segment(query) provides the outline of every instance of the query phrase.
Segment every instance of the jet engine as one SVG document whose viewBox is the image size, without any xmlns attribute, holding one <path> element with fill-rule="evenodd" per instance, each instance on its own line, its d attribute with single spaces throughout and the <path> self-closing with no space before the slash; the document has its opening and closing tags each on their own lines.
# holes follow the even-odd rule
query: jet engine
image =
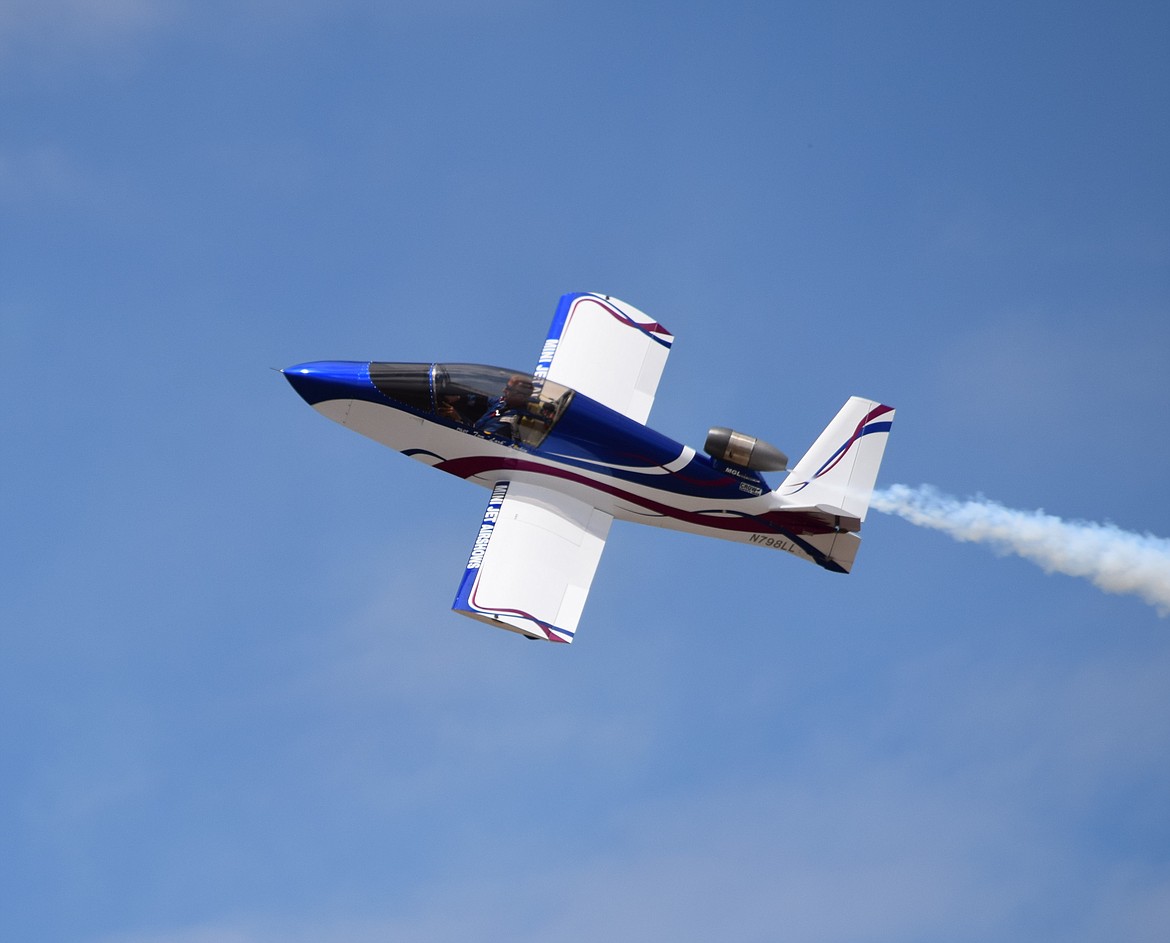
<svg viewBox="0 0 1170 943">
<path fill-rule="evenodd" d="M 723 427 L 711 427 L 708 433 L 704 447 L 705 451 L 713 457 L 730 464 L 756 471 L 786 471 L 788 466 L 788 457 L 774 446 L 757 438 Z"/>
</svg>

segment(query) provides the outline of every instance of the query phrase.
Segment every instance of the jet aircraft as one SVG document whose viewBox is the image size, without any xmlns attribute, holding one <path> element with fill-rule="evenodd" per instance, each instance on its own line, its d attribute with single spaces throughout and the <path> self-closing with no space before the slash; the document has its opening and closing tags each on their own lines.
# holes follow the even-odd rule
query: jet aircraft
<svg viewBox="0 0 1170 943">
<path fill-rule="evenodd" d="M 849 573 L 895 411 L 890 406 L 852 396 L 792 470 L 784 453 L 758 439 L 720 426 L 710 429 L 702 454 L 645 426 L 674 337 L 667 329 L 631 305 L 600 293 L 572 293 L 562 296 L 534 371 L 524 371 L 476 364 L 321 361 L 298 364 L 281 371 L 299 395 L 324 416 L 426 464 L 489 489 L 489 497 L 452 608 L 462 614 L 532 638 L 567 643 L 573 640 L 612 521 L 617 519 L 710 536 L 792 554 L 834 572 Z M 774 488 L 760 473 L 788 472 Z"/>
</svg>

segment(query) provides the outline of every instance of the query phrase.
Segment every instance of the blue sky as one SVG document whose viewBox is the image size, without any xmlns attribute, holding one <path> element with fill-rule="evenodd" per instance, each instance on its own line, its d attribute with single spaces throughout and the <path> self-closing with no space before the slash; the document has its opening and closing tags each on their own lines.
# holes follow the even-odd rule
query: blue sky
<svg viewBox="0 0 1170 943">
<path fill-rule="evenodd" d="M 1170 294 L 1170 11 L 1156 3 L 807 4 L 442 2 L 422 4 L 10 0 L 0 12 L 0 342 L 6 361 L 0 518 L 0 935 L 11 940 L 137 943 L 659 939 L 677 941 L 1163 941 L 1170 932 L 1170 623 L 1142 602 L 874 513 L 854 573 L 844 578 L 757 549 L 615 524 L 573 648 L 526 643 L 448 612 L 487 495 L 321 420 L 269 369 L 311 359 L 445 360 L 533 366 L 561 292 L 607 291 L 657 317 L 678 336 L 650 423 L 696 446 L 710 425 L 731 425 L 799 455 L 850 393 L 899 407 L 880 483 L 906 482 L 1168 537 Z"/>
</svg>

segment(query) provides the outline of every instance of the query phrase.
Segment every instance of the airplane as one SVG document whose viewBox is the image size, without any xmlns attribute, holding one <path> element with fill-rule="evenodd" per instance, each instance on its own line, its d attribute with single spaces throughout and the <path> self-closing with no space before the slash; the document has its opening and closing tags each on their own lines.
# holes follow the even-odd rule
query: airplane
<svg viewBox="0 0 1170 943">
<path fill-rule="evenodd" d="M 613 519 L 715 537 L 788 553 L 834 572 L 849 573 L 894 415 L 893 407 L 852 396 L 793 468 L 774 445 L 725 427 L 710 428 L 703 454 L 645 426 L 674 337 L 663 326 L 633 306 L 607 295 L 581 292 L 562 295 L 534 371 L 524 371 L 477 364 L 320 361 L 297 364 L 281 371 L 297 393 L 325 417 L 433 467 L 491 491 L 452 608 L 455 612 L 534 639 L 572 643 Z M 788 472 L 774 488 L 761 472 Z"/>
</svg>

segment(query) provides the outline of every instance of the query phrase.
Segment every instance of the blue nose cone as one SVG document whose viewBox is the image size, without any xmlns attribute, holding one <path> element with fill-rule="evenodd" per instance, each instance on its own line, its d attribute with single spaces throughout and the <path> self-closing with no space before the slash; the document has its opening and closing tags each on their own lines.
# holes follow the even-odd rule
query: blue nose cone
<svg viewBox="0 0 1170 943">
<path fill-rule="evenodd" d="M 341 399 L 368 399 L 377 393 L 370 379 L 368 362 L 334 361 L 318 361 L 298 364 L 281 371 L 297 393 L 312 406 L 325 400 Z"/>
</svg>

